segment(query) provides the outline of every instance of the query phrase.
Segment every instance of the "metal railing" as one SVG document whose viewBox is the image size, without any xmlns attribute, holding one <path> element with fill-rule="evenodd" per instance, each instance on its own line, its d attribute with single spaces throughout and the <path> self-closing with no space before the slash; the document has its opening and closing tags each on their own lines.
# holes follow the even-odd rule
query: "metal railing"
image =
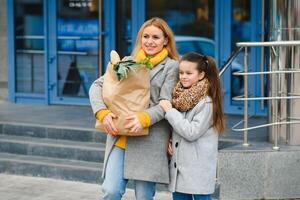
<svg viewBox="0 0 300 200">
<path fill-rule="evenodd" d="M 276 119 L 268 123 L 250 127 L 248 125 L 248 101 L 267 100 L 276 101 L 280 101 L 284 99 L 300 99 L 300 95 L 291 94 L 284 96 L 277 91 L 277 95 L 273 96 L 273 95 L 266 97 L 249 97 L 248 88 L 248 76 L 255 75 L 268 75 L 272 76 L 280 74 L 289 74 L 300 73 L 300 70 L 289 70 L 285 68 L 284 70 L 272 70 L 271 66 L 269 71 L 249 72 L 248 52 L 248 48 L 253 47 L 267 47 L 271 48 L 271 52 L 274 56 L 278 58 L 275 48 L 278 47 L 285 47 L 300 46 L 300 41 L 275 41 L 271 42 L 241 42 L 236 44 L 238 49 L 228 60 L 224 66 L 220 71 L 219 75 L 221 76 L 229 67 L 231 63 L 238 54 L 244 49 L 244 71 L 234 72 L 233 75 L 236 76 L 244 76 L 244 95 L 242 96 L 234 97 L 233 100 L 244 101 L 244 114 L 243 119 L 232 127 L 233 131 L 244 131 L 243 146 L 247 147 L 250 146 L 248 139 L 248 131 L 260 128 L 284 125 L 296 124 L 300 124 L 300 118 L 294 118 L 290 121 L 284 120 L 285 121 L 278 121 L 279 116 L 277 112 L 274 112 L 275 115 L 273 119 Z M 278 141 L 278 131 L 275 131 L 273 150 L 279 150 Z M 236 128 L 241 125 L 243 122 L 243 128 Z M 278 79 L 278 76 L 274 77 Z M 292 118 L 287 118 L 289 120 Z M 276 60 L 279 62 L 279 59 Z"/>
</svg>

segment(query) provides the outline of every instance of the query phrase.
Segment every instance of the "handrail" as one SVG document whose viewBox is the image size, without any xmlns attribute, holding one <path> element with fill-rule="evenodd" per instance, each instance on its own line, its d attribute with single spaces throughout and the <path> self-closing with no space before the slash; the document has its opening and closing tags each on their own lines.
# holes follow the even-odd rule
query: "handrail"
<svg viewBox="0 0 300 200">
<path fill-rule="evenodd" d="M 273 71 L 254 72 L 246 72 L 248 73 L 241 71 L 233 72 L 233 75 L 238 76 L 242 76 L 247 74 L 248 75 L 254 75 L 269 74 L 267 75 L 274 74 L 281 74 L 296 73 L 300 73 L 300 70 L 275 70 Z"/>
<path fill-rule="evenodd" d="M 295 124 L 300 124 L 300 120 L 290 121 L 286 121 L 276 122 L 264 124 L 259 125 L 246 128 L 242 128 L 240 129 L 235 127 L 237 127 L 245 121 L 243 120 L 240 121 L 233 126 L 232 129 L 233 131 L 237 131 L 238 132 L 248 130 L 246 131 L 250 130 L 254 130 L 255 129 L 267 127 L 280 125 Z"/>
<path fill-rule="evenodd" d="M 219 73 L 219 76 L 222 76 L 223 74 L 229 67 L 232 62 L 237 56 L 239 54 L 243 48 L 244 47 L 241 47 L 239 48 L 233 52 L 229 58 L 226 62 L 221 69 Z"/>
<path fill-rule="evenodd" d="M 233 97 L 233 100 L 239 101 L 250 100 L 274 100 L 289 99 L 300 99 L 300 96 L 299 95 L 289 96 L 280 96 L 264 97 L 244 97 L 244 95 L 240 96 Z"/>
<path fill-rule="evenodd" d="M 270 71 L 252 72 L 248 72 L 248 47 L 267 47 L 271 48 L 271 52 L 273 52 L 275 57 L 280 56 L 276 52 L 275 47 L 285 47 L 300 46 L 300 40 L 294 41 L 280 41 L 258 42 L 240 42 L 235 44 L 239 47 L 238 54 L 243 47 L 245 49 L 244 58 L 244 71 L 235 72 L 233 75 L 238 76 L 244 76 L 244 95 L 233 97 L 233 100 L 244 100 L 244 119 L 233 126 L 231 130 L 238 131 L 244 131 L 244 141 L 243 146 L 249 146 L 248 139 L 248 131 L 253 130 L 259 128 L 274 126 L 292 124 L 299 124 L 300 122 L 299 120 L 285 121 L 277 121 L 278 117 L 277 111 L 274 111 L 275 117 L 273 115 L 273 122 L 256 126 L 248 127 L 248 102 L 249 100 L 253 101 L 258 100 L 272 100 L 272 102 L 279 100 L 280 101 L 283 99 L 300 99 L 300 96 L 297 94 L 289 95 L 291 94 L 281 94 L 277 92 L 279 96 L 273 95 L 265 97 L 248 97 L 248 75 L 262 75 L 266 74 L 271 76 L 276 75 L 275 77 L 279 77 L 275 74 L 299 73 L 299 70 L 292 70 L 287 69 L 279 70 L 274 70 L 270 69 Z M 273 150 L 279 150 L 278 141 L 278 131 L 274 131 L 274 143 Z M 224 66 L 219 74 L 222 75 L 229 65 L 227 61 L 226 66 Z M 236 128 L 243 122 L 244 124 L 244 128 Z M 229 60 L 232 62 L 232 55 Z M 238 55 L 234 55 L 235 57 Z"/>
<path fill-rule="evenodd" d="M 293 41 L 277 41 L 261 42 L 240 42 L 236 43 L 236 46 L 239 47 L 264 47 L 281 46 L 296 46 L 300 45 L 300 41 L 299 40 L 295 40 Z"/>
</svg>

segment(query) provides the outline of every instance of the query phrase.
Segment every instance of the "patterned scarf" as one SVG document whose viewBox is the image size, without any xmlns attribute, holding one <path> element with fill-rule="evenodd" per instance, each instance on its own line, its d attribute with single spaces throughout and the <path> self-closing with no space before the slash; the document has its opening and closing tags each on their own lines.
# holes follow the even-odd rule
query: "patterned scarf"
<svg viewBox="0 0 300 200">
<path fill-rule="evenodd" d="M 163 48 L 160 52 L 153 56 L 151 56 L 150 61 L 153 67 L 154 67 L 162 61 L 168 56 L 168 50 L 165 48 Z M 136 57 L 136 61 L 140 61 L 144 60 L 147 56 L 142 48 L 138 52 Z"/>
<path fill-rule="evenodd" d="M 173 96 L 172 103 L 174 107 L 178 110 L 182 112 L 185 112 L 191 109 L 196 106 L 198 102 L 204 98 L 207 95 L 209 87 L 209 83 L 207 79 L 205 77 L 204 79 L 194 84 L 189 88 L 184 88 L 180 82 L 178 82 L 173 91 Z"/>
</svg>

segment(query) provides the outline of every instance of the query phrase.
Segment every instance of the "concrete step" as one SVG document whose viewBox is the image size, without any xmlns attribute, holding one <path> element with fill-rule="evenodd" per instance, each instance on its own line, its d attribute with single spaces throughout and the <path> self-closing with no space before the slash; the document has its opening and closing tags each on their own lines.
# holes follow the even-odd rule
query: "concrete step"
<svg viewBox="0 0 300 200">
<path fill-rule="evenodd" d="M 0 134 L 0 152 L 28 155 L 58 158 L 87 161 L 96 162 L 102 162 L 104 158 L 105 144 L 101 143 L 89 142 L 79 142 L 63 140 L 56 140 L 52 139 L 31 137 L 19 136 Z"/>
<path fill-rule="evenodd" d="M 243 140 L 241 139 L 228 138 L 220 137 L 219 139 L 218 148 L 219 150 L 230 147 L 238 145 L 242 145 L 243 144 Z"/>
<path fill-rule="evenodd" d="M 51 178 L 66 180 L 80 181 L 82 182 L 102 184 L 103 180 L 101 176 L 102 172 L 103 163 L 93 162 L 86 162 L 82 161 L 61 159 L 45 157 L 38 156 L 22 155 L 13 154 L 5 153 L 0 153 L 0 173 L 14 174 L 19 175 L 31 176 Z M 159 191 L 168 191 L 167 186 L 163 184 L 157 184 L 156 188 L 158 192 Z M 132 180 L 130 180 L 127 185 L 127 188 L 134 188 L 134 184 Z"/>
<path fill-rule="evenodd" d="M 6 173 L 13 174 L 34 176 L 43 177 L 48 177 L 67 180 L 79 181 L 93 183 L 100 183 L 103 181 L 101 177 L 102 163 L 94 162 L 88 162 L 82 161 L 61 159 L 45 157 L 37 156 L 25 155 L 21 155 L 5 153 L 0 153 L 0 173 Z"/>
<path fill-rule="evenodd" d="M 102 133 L 95 129 L 83 128 L 64 126 L 58 126 L 44 125 L 24 123 L 12 123 L 0 121 L 0 134 L 26 136 L 41 138 L 58 139 L 62 140 L 66 140 L 92 142 L 100 142 L 105 143 L 106 139 L 106 134 Z"/>
</svg>

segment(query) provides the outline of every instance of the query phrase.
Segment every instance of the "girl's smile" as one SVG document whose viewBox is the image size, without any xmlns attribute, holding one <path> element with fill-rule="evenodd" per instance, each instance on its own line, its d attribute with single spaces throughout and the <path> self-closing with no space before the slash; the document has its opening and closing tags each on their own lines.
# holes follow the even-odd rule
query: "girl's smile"
<svg viewBox="0 0 300 200">
<path fill-rule="evenodd" d="M 189 88 L 200 80 L 205 76 L 205 73 L 203 72 L 199 72 L 197 69 L 197 63 L 187 61 L 183 60 L 185 61 L 181 61 L 179 67 L 179 78 L 181 83 L 184 88 Z"/>
</svg>

